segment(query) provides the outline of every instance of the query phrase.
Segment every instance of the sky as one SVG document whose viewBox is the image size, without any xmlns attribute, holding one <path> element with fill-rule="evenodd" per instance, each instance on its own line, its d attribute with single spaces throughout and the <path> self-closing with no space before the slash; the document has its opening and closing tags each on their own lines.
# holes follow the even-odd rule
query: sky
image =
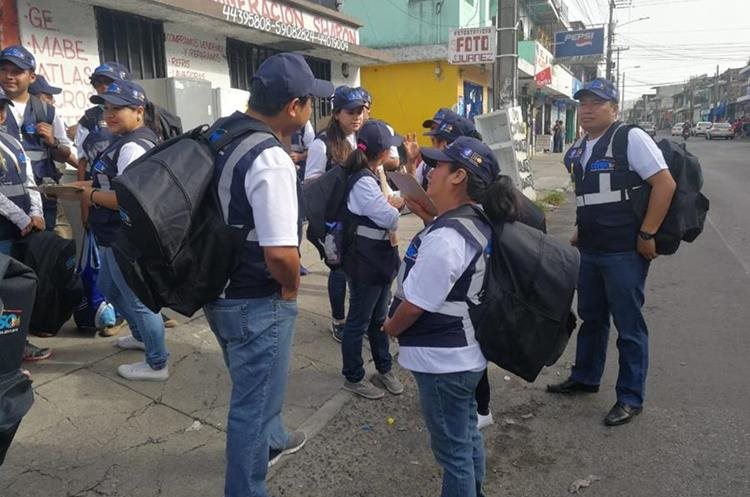
<svg viewBox="0 0 750 497">
<path fill-rule="evenodd" d="M 729 68 L 744 67 L 750 58 L 750 0 L 629 0 L 617 0 L 618 5 L 630 3 L 630 7 L 616 8 L 615 15 L 618 25 L 615 29 L 615 47 L 630 47 L 620 53 L 620 68 L 625 74 L 625 101 L 632 100 L 645 93 L 653 93 L 651 87 L 660 84 L 685 82 L 690 76 L 706 74 L 715 75 L 717 63 L 720 73 Z M 569 20 L 581 20 L 588 25 L 606 23 L 608 14 L 608 0 L 563 0 L 569 7 Z M 637 20 L 644 17 L 650 19 Z"/>
</svg>

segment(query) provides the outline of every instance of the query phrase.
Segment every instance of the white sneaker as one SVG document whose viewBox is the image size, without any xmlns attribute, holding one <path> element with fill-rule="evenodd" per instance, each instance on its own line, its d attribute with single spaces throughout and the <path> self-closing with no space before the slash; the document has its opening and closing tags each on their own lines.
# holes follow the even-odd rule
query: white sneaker
<svg viewBox="0 0 750 497">
<path fill-rule="evenodd" d="M 119 337 L 114 342 L 115 346 L 124 349 L 141 350 L 145 350 L 145 346 L 142 341 L 138 341 L 132 334 L 127 336 Z"/>
<path fill-rule="evenodd" d="M 484 428 L 493 424 L 494 424 L 494 420 L 492 416 L 491 411 L 488 415 L 484 415 L 477 413 L 477 420 L 478 418 L 477 426 L 480 430 Z"/>
<path fill-rule="evenodd" d="M 117 370 L 118 374 L 124 378 L 130 380 L 157 381 L 166 381 L 169 377 L 168 367 L 166 365 L 163 369 L 157 370 L 152 369 L 146 362 L 139 362 L 137 363 L 120 365 Z"/>
</svg>

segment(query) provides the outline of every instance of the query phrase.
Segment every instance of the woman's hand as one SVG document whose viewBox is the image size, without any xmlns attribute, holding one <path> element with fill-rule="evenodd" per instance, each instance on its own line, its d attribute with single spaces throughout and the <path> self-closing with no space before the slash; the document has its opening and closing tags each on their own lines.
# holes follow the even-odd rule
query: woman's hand
<svg viewBox="0 0 750 497">
<path fill-rule="evenodd" d="M 403 209 L 405 202 L 404 198 L 394 195 L 390 195 L 387 200 L 389 204 L 399 210 Z"/>
</svg>

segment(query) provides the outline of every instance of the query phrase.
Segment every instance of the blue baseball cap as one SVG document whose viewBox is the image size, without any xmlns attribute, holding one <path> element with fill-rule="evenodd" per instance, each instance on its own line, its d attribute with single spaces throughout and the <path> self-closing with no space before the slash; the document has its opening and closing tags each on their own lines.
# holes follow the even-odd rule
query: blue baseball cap
<svg viewBox="0 0 750 497">
<path fill-rule="evenodd" d="M 616 86 L 610 81 L 604 78 L 596 78 L 586 84 L 572 96 L 574 99 L 579 100 L 588 93 L 592 94 L 604 100 L 619 102 L 619 93 Z"/>
<path fill-rule="evenodd" d="M 393 146 L 400 146 L 403 142 L 402 137 L 393 134 L 385 123 L 379 120 L 371 119 L 366 121 L 357 133 L 357 147 L 366 152 L 373 152 L 376 154 L 383 152 Z"/>
<path fill-rule="evenodd" d="M 444 120 L 434 129 L 425 133 L 424 136 L 432 136 L 446 140 L 450 143 L 454 141 L 459 137 L 464 136 L 468 136 L 475 128 L 472 122 L 451 112 L 452 113 L 446 115 Z"/>
<path fill-rule="evenodd" d="M 477 176 L 487 184 L 491 184 L 500 173 L 500 167 L 491 149 L 481 141 L 471 137 L 461 136 L 443 150 L 432 148 L 426 148 L 421 151 L 423 159 L 428 166 L 433 167 L 439 162 L 447 162 L 459 164 L 468 170 L 470 174 Z"/>
<path fill-rule="evenodd" d="M 294 53 L 281 53 L 269 57 L 262 63 L 251 80 L 260 82 L 264 89 L 265 99 L 278 103 L 286 103 L 296 98 L 311 95 L 315 97 L 326 98 L 333 94 L 334 88 L 331 82 L 315 78 L 307 62 L 301 55 Z"/>
<path fill-rule="evenodd" d="M 90 101 L 95 104 L 99 104 L 109 103 L 116 106 L 131 107 L 145 106 L 147 103 L 145 92 L 141 86 L 135 82 L 124 80 L 112 82 L 103 94 L 90 96 Z"/>
<path fill-rule="evenodd" d="M 350 110 L 369 105 L 366 93 L 359 88 L 354 88 L 347 86 L 340 86 L 335 89 L 333 100 L 333 111 L 343 109 Z"/>
<path fill-rule="evenodd" d="M 0 87 L 0 102 L 3 104 L 12 106 L 14 105 L 11 99 L 5 94 L 4 90 Z"/>
<path fill-rule="evenodd" d="M 93 85 L 94 78 L 101 77 L 105 77 L 114 81 L 129 80 L 131 79 L 131 74 L 127 67 L 117 62 L 106 62 L 95 68 L 89 79 Z"/>
<path fill-rule="evenodd" d="M 62 88 L 51 86 L 47 81 L 45 77 L 41 75 L 36 75 L 36 79 L 29 87 L 28 91 L 33 95 L 46 94 L 51 95 L 55 95 L 59 94 L 63 91 Z"/>
<path fill-rule="evenodd" d="M 440 108 L 435 114 L 432 119 L 425 120 L 422 125 L 425 128 L 431 128 L 435 125 L 439 126 L 444 121 L 449 118 L 458 119 L 459 115 L 447 108 Z"/>
<path fill-rule="evenodd" d="M 356 89 L 361 92 L 363 99 L 365 103 L 368 108 L 372 105 L 372 97 L 370 93 L 363 87 L 359 87 Z"/>
<path fill-rule="evenodd" d="M 12 63 L 22 70 L 30 70 L 34 71 L 36 68 L 36 61 L 32 53 L 22 46 L 20 45 L 14 45 L 4 48 L 0 53 L 0 62 L 7 61 Z"/>
</svg>

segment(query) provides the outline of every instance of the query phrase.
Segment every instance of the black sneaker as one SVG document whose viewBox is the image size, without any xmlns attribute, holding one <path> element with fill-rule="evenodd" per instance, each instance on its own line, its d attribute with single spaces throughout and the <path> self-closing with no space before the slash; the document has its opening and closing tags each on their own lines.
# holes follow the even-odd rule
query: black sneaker
<svg viewBox="0 0 750 497">
<path fill-rule="evenodd" d="M 331 326 L 331 330 L 333 339 L 340 343 L 342 342 L 343 331 L 345 325 L 345 321 L 339 324 L 332 321 Z"/>
<path fill-rule="evenodd" d="M 47 359 L 51 357 L 52 353 L 51 349 L 47 348 L 41 348 L 34 345 L 28 341 L 26 341 L 23 356 L 23 361 L 30 362 L 35 361 L 39 361 Z"/>
<path fill-rule="evenodd" d="M 287 444 L 283 449 L 275 448 L 270 448 L 269 453 L 269 459 L 268 466 L 269 468 L 278 462 L 282 456 L 292 454 L 300 450 L 306 442 L 306 435 L 304 431 L 300 430 L 295 430 L 289 434 L 289 438 Z"/>
</svg>

